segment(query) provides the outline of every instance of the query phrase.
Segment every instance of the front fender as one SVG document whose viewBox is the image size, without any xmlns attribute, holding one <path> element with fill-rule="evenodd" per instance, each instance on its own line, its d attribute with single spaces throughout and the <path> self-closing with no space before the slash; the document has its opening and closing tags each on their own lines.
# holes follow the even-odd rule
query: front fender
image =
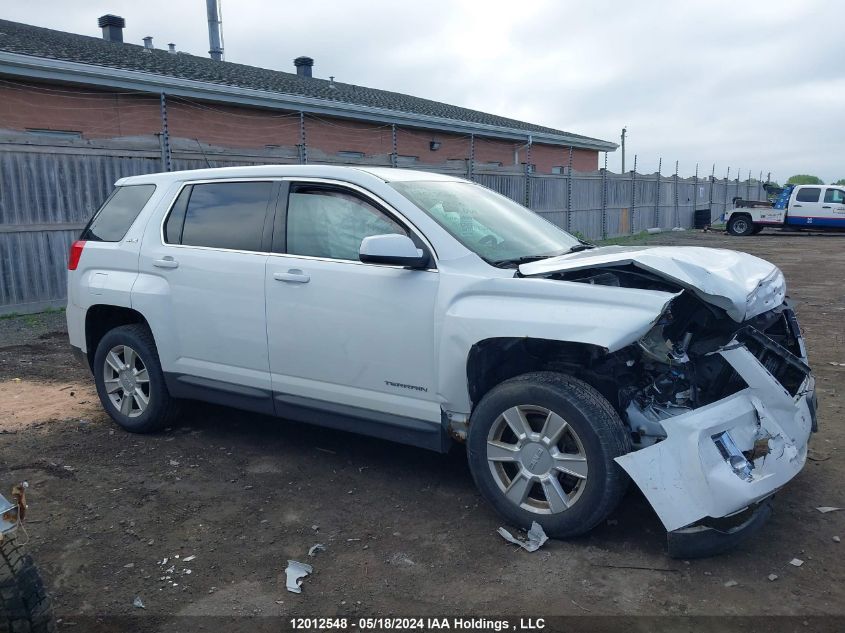
<svg viewBox="0 0 845 633">
<path fill-rule="evenodd" d="M 623 288 L 537 278 L 497 278 L 480 280 L 452 296 L 444 313 L 439 346 L 439 390 L 452 412 L 469 413 L 471 408 L 466 375 L 467 357 L 472 346 L 483 340 L 493 338 L 537 338 L 598 346 L 612 352 L 633 343 L 649 330 L 668 304 L 677 294 L 659 291 Z"/>
</svg>

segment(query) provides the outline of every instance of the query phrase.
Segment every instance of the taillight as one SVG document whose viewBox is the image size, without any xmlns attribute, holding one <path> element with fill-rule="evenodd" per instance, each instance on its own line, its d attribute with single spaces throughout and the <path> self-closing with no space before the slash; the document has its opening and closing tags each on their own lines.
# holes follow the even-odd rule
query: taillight
<svg viewBox="0 0 845 633">
<path fill-rule="evenodd" d="M 68 268 L 71 271 L 76 270 L 85 245 L 85 240 L 77 240 L 72 243 L 69 251 Z"/>
</svg>

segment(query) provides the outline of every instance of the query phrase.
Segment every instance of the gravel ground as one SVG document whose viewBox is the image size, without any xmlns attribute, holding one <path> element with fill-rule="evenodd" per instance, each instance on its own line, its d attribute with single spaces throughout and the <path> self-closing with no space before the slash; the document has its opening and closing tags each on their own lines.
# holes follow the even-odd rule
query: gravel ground
<svg viewBox="0 0 845 633">
<path fill-rule="evenodd" d="M 30 544 L 65 623 L 91 622 L 90 617 L 136 617 L 135 596 L 144 601 L 144 631 L 178 630 L 186 620 L 176 616 L 357 615 L 445 614 L 613 616 L 764 615 L 798 616 L 796 630 L 837 630 L 845 613 L 843 546 L 834 537 L 845 537 L 845 512 L 819 513 L 816 506 L 845 506 L 845 431 L 842 424 L 845 365 L 845 341 L 842 324 L 845 301 L 838 271 L 845 267 L 845 236 L 766 233 L 737 239 L 720 234 L 673 233 L 650 237 L 650 243 L 703 245 L 744 250 L 771 260 L 783 268 L 806 336 L 821 398 L 820 431 L 813 439 L 808 466 L 778 495 L 774 517 L 760 533 L 733 553 L 705 560 L 675 561 L 665 556 L 665 532 L 643 497 L 633 489 L 609 521 L 581 539 L 550 542 L 533 555 L 512 547 L 495 533 L 502 523 L 475 491 L 460 447 L 446 456 L 357 436 L 204 405 L 191 405 L 176 426 L 160 434 L 138 437 L 120 431 L 100 412 L 84 419 L 71 412 L 64 421 L 42 422 L 0 436 L 0 474 L 9 481 L 25 478 L 31 483 Z M 16 377 L 43 385 L 90 384 L 90 377 L 74 362 L 65 345 L 62 315 L 45 315 L 32 324 L 30 317 L 0 320 L 0 382 Z M 289 558 L 315 566 L 299 596 L 284 590 L 284 569 Z M 759 630 L 774 631 L 772 620 L 752 620 Z M 315 542 L 327 548 L 310 558 L 307 551 Z M 833 625 L 810 617 L 840 615 Z M 15 402 L 2 402 L 0 411 L 13 409 Z M 789 564 L 794 557 L 805 561 L 799 568 Z"/>
<path fill-rule="evenodd" d="M 36 314 L 17 316 L 0 316 L 0 347 L 26 345 L 36 341 L 46 334 L 66 331 L 65 314 L 64 309 Z"/>
</svg>

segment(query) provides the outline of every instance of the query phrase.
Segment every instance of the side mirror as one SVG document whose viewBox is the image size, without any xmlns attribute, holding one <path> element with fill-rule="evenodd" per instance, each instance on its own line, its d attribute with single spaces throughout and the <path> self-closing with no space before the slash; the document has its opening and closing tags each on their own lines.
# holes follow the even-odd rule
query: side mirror
<svg viewBox="0 0 845 633">
<path fill-rule="evenodd" d="M 387 234 L 367 237 L 363 239 L 359 251 L 359 260 L 364 263 L 368 263 L 401 266 L 416 269 L 426 268 L 429 263 L 429 254 L 416 246 L 409 236 L 398 234 Z"/>
</svg>

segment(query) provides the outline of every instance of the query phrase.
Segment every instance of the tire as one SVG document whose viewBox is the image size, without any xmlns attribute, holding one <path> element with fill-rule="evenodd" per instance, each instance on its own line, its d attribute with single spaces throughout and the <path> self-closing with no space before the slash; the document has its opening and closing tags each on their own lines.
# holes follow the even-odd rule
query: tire
<svg viewBox="0 0 845 633">
<path fill-rule="evenodd" d="M 40 575 L 31 557 L 25 554 L 15 538 L 6 538 L 0 542 L 0 633 L 55 633 L 56 627 L 50 599 L 46 592 Z"/>
<path fill-rule="evenodd" d="M 140 324 L 131 324 L 112 329 L 100 340 L 95 353 L 93 369 L 98 396 L 105 410 L 125 430 L 135 433 L 148 433 L 164 428 L 175 414 L 176 402 L 170 395 L 165 382 L 153 336 L 147 326 Z M 130 382 L 124 383 L 124 379 L 131 375 Z M 116 389 L 111 396 L 108 389 Z M 127 359 L 131 362 L 131 368 L 126 364 Z M 109 355 L 115 352 L 116 358 Z M 147 372 L 139 371 L 141 367 Z M 144 395 L 147 401 L 144 405 Z"/>
<path fill-rule="evenodd" d="M 614 459 L 631 451 L 631 439 L 619 416 L 607 400 L 591 386 L 568 375 L 552 372 L 534 372 L 505 381 L 486 394 L 472 413 L 467 440 L 469 467 L 481 495 L 511 524 L 527 529 L 536 520 L 551 537 L 566 538 L 586 533 L 603 520 L 615 509 L 627 489 L 628 477 Z M 524 432 L 523 447 L 514 452 L 520 441 L 505 413 L 518 426 L 526 420 L 534 435 Z M 561 465 L 579 476 L 558 471 Z M 549 430 L 564 428 L 555 441 L 555 433 Z M 491 461 L 490 457 L 497 458 L 517 461 Z M 521 494 L 529 480 L 526 497 Z"/>
<path fill-rule="evenodd" d="M 732 235 L 739 236 L 748 236 L 753 234 L 754 230 L 754 226 L 749 215 L 744 214 L 736 215 L 737 214 L 731 216 L 727 226 L 727 232 Z"/>
</svg>

